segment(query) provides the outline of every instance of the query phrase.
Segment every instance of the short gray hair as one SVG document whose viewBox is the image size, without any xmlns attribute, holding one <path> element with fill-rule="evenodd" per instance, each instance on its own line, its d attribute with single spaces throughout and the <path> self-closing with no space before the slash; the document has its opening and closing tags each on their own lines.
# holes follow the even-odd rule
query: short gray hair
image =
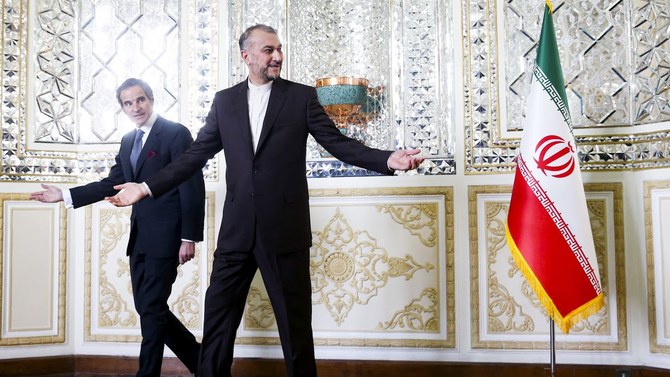
<svg viewBox="0 0 670 377">
<path fill-rule="evenodd" d="M 239 39 L 239 46 L 240 50 L 246 50 L 247 46 L 247 40 L 251 33 L 255 30 L 261 30 L 265 32 L 277 35 L 277 31 L 272 27 L 267 25 L 261 24 L 257 24 L 247 28 L 242 34 Z"/>
<path fill-rule="evenodd" d="M 135 78 L 128 78 L 117 88 L 116 95 L 117 100 L 120 105 L 123 106 L 122 101 L 120 97 L 122 91 L 134 86 L 138 86 L 142 88 L 150 101 L 153 102 L 154 98 L 153 92 L 151 88 L 145 81 Z"/>
</svg>

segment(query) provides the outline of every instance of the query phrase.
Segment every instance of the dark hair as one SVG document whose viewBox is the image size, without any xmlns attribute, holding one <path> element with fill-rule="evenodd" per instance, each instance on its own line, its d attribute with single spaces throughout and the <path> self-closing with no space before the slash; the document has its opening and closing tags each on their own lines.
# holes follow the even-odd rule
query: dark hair
<svg viewBox="0 0 670 377">
<path fill-rule="evenodd" d="M 122 91 L 134 86 L 138 86 L 142 88 L 150 101 L 154 102 L 154 97 L 153 92 L 151 88 L 145 81 L 135 78 L 130 78 L 126 80 L 117 88 L 116 95 L 117 100 L 121 106 L 123 106 L 122 101 L 120 97 Z"/>
<path fill-rule="evenodd" d="M 249 36 L 254 30 L 261 30 L 265 32 L 277 35 L 277 31 L 272 27 L 267 25 L 261 24 L 257 24 L 247 28 L 242 34 L 239 39 L 239 46 L 240 50 L 244 50 L 247 48 L 246 43 Z"/>
</svg>

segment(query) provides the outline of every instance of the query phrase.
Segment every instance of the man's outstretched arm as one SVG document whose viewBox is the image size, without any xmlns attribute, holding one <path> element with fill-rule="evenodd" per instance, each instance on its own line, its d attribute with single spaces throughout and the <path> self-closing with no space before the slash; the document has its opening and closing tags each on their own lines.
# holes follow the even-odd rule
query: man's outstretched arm
<svg viewBox="0 0 670 377">
<path fill-rule="evenodd" d="M 120 191 L 113 197 L 106 197 L 105 200 L 118 207 L 125 207 L 136 203 L 147 196 L 151 196 L 151 192 L 145 182 L 139 183 L 128 182 L 123 184 L 114 186 L 115 189 Z"/>
</svg>

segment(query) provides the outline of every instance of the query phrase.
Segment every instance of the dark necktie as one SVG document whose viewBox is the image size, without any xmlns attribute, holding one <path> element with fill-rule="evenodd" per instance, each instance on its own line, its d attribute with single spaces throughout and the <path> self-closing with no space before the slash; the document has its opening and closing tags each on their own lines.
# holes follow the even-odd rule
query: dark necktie
<svg viewBox="0 0 670 377">
<path fill-rule="evenodd" d="M 133 145 L 130 156 L 130 160 L 133 173 L 134 175 L 136 172 L 136 167 L 138 158 L 142 149 L 142 140 L 144 133 L 141 129 L 137 129 Z"/>
</svg>

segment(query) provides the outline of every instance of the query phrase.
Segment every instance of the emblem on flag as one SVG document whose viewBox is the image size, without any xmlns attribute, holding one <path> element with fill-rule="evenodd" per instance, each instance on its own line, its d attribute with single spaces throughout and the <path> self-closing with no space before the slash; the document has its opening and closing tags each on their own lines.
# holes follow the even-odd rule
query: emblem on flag
<svg viewBox="0 0 670 377">
<path fill-rule="evenodd" d="M 538 142 L 536 148 L 536 156 L 535 161 L 539 170 L 546 175 L 551 175 L 556 178 L 560 178 L 568 176 L 573 172 L 576 164 L 574 155 L 575 151 L 572 145 L 572 142 L 568 141 L 557 135 L 548 135 Z"/>
<path fill-rule="evenodd" d="M 574 324 L 596 312 L 604 305 L 604 300 L 579 163 L 565 91 L 552 17 L 551 5 L 547 1 L 534 70 L 526 106 L 526 116 L 524 124 L 506 227 L 507 241 L 515 261 L 549 315 L 563 332 L 567 333 Z"/>
</svg>

